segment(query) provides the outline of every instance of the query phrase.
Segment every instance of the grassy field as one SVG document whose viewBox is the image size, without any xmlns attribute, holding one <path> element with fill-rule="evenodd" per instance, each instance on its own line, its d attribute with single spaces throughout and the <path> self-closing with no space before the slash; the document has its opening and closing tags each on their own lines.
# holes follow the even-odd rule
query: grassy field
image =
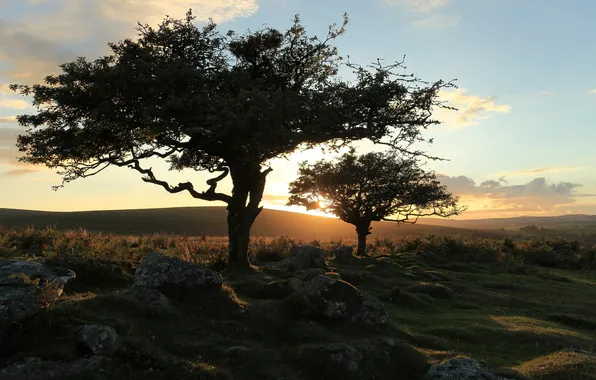
<svg viewBox="0 0 596 380">
<path fill-rule="evenodd" d="M 220 270 L 225 266 L 226 238 L 178 236 L 163 234 L 136 236 L 90 233 L 84 230 L 30 229 L 0 229 L 0 257 L 33 259 L 41 257 L 77 271 L 77 280 L 70 284 L 59 302 L 33 321 L 18 328 L 18 339 L 0 349 L 0 366 L 23 357 L 34 356 L 50 359 L 68 359 L 76 355 L 71 343 L 60 334 L 71 325 L 91 322 L 113 326 L 125 340 L 125 348 L 116 356 L 122 378 L 157 379 L 169 376 L 180 378 L 257 379 L 299 379 L 316 378 L 304 364 L 295 361 L 295 351 L 304 345 L 341 341 L 360 347 L 379 347 L 381 340 L 389 337 L 415 347 L 413 352 L 403 347 L 404 368 L 423 367 L 456 356 L 469 356 L 485 362 L 497 372 L 523 378 L 565 380 L 596 379 L 596 272 L 595 249 L 564 240 L 535 240 L 515 242 L 507 239 L 465 239 L 437 236 L 371 240 L 370 256 L 348 264 L 335 262 L 331 254 L 335 246 L 354 242 L 257 238 L 252 240 L 251 253 L 256 272 L 248 275 L 233 276 L 225 272 L 225 293 L 199 299 L 174 301 L 175 310 L 157 310 L 119 297 L 118 292 L 131 286 L 135 265 L 148 253 L 157 251 Z M 382 300 L 391 315 L 392 325 L 385 331 L 354 330 L 344 326 L 313 323 L 277 312 L 283 296 L 271 290 L 271 282 L 307 275 L 277 270 L 268 264 L 286 257 L 291 246 L 301 242 L 317 245 L 329 251 L 329 270 L 340 274 L 344 280 Z"/>
</svg>

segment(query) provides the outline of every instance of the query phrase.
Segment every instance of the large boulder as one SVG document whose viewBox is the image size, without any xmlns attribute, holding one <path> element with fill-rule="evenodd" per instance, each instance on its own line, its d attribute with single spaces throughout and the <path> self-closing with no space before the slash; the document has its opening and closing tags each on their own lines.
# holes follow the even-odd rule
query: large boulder
<svg viewBox="0 0 596 380">
<path fill-rule="evenodd" d="M 337 280 L 322 275 L 316 277 L 306 284 L 304 288 L 284 301 L 288 307 L 307 317 L 318 317 L 330 321 L 343 321 L 361 323 L 373 326 L 382 326 L 387 324 L 389 320 L 387 312 L 382 302 L 367 294 L 363 293 L 353 286 L 345 281 Z"/>
<path fill-rule="evenodd" d="M 342 261 L 347 262 L 351 261 L 355 258 L 353 254 L 354 248 L 351 246 L 340 246 L 335 249 L 335 259 L 339 261 Z"/>
<path fill-rule="evenodd" d="M 0 371 L 0 379 L 5 380 L 42 380 L 87 379 L 102 380 L 108 378 L 105 372 L 109 368 L 110 362 L 108 358 L 97 356 L 89 357 L 67 362 L 53 361 L 44 361 L 38 358 L 29 358 L 20 363 L 10 365 Z"/>
<path fill-rule="evenodd" d="M 20 322 L 35 315 L 58 299 L 62 293 L 65 285 L 77 276 L 70 270 L 46 265 L 39 262 L 2 259 L 0 263 L 0 339 L 5 328 L 13 322 Z"/>
<path fill-rule="evenodd" d="M 119 293 L 118 292 L 118 296 L 135 300 L 141 303 L 147 307 L 161 308 L 166 309 L 171 309 L 171 304 L 168 298 L 163 294 L 157 290 L 152 288 L 142 287 L 133 287 Z"/>
<path fill-rule="evenodd" d="M 342 342 L 318 344 L 309 344 L 301 346 L 296 350 L 296 356 L 298 368 L 301 372 L 306 372 L 314 378 L 356 380 L 399 379 L 410 379 L 419 378 L 425 374 L 429 367 L 425 356 L 406 343 L 386 337 L 379 339 L 368 339 L 346 343 Z"/>
<path fill-rule="evenodd" d="M 112 327 L 93 324 L 76 327 L 73 333 L 78 344 L 94 355 L 110 356 L 111 355 L 119 350 L 121 346 L 121 340 L 118 334 Z"/>
<path fill-rule="evenodd" d="M 296 245 L 291 248 L 290 255 L 290 260 L 293 265 L 295 269 L 300 270 L 311 268 L 324 268 L 326 264 L 325 263 L 325 256 L 324 251 L 320 248 L 310 245 Z"/>
<path fill-rule="evenodd" d="M 134 283 L 134 287 L 144 287 L 153 288 L 164 291 L 171 291 L 178 292 L 202 290 L 217 290 L 221 288 L 223 281 L 222 276 L 218 273 L 201 267 L 200 265 L 187 262 L 177 258 L 168 257 L 158 253 L 152 253 L 143 259 L 136 269 Z"/>
<path fill-rule="evenodd" d="M 438 364 L 431 367 L 426 376 L 426 380 L 514 380 L 498 376 L 483 367 L 477 360 L 470 358 L 453 358 L 441 364 Z"/>
</svg>

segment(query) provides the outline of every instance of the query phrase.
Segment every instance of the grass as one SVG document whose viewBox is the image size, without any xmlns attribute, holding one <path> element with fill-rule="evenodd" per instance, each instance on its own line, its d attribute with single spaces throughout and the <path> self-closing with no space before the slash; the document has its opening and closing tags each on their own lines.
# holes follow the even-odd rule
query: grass
<svg viewBox="0 0 596 380">
<path fill-rule="evenodd" d="M 487 363 L 496 370 L 541 379 L 596 379 L 596 357 L 589 354 L 596 350 L 596 330 L 593 263 L 578 264 L 578 258 L 589 256 L 590 248 L 577 247 L 573 254 L 560 254 L 569 247 L 553 249 L 554 243 L 531 241 L 515 242 L 485 239 L 460 240 L 448 237 L 432 236 L 372 241 L 371 257 L 356 259 L 348 263 L 329 262 L 331 268 L 345 280 L 382 300 L 391 316 L 392 326 L 383 332 L 354 329 L 349 326 L 320 324 L 280 313 L 276 305 L 286 295 L 283 280 L 306 274 L 284 272 L 266 264 L 286 258 L 292 245 L 310 242 L 286 238 L 255 238 L 250 249 L 256 273 L 234 277 L 224 272 L 226 283 L 224 292 L 188 299 L 178 299 L 172 294 L 172 310 L 150 307 L 120 296 L 118 292 L 131 286 L 135 266 L 148 252 L 157 251 L 216 268 L 225 264 L 226 238 L 176 236 L 163 234 L 136 236 L 90 233 L 83 230 L 32 229 L 0 230 L 0 257 L 32 259 L 40 257 L 75 270 L 78 278 L 68 286 L 58 303 L 36 318 L 20 327 L 11 343 L 0 348 L 0 366 L 29 356 L 67 360 L 78 354 L 65 332 L 81 323 L 97 323 L 113 326 L 124 339 L 124 349 L 114 357 L 116 371 L 111 378 L 156 379 L 166 377 L 220 379 L 308 379 L 323 368 L 319 359 L 303 362 L 298 352 L 315 355 L 325 343 L 346 342 L 366 353 L 370 360 L 362 363 L 370 373 L 388 371 L 377 359 L 386 337 L 402 343 L 392 351 L 397 357 L 407 351 L 418 369 L 454 356 L 469 356 Z M 549 260 L 527 262 L 528 252 L 535 256 L 540 246 L 546 253 L 559 250 L 557 266 L 544 266 Z M 330 254 L 342 241 L 317 241 Z M 374 255 L 390 255 L 391 262 Z M 417 377 L 403 374 L 405 379 Z"/>
</svg>

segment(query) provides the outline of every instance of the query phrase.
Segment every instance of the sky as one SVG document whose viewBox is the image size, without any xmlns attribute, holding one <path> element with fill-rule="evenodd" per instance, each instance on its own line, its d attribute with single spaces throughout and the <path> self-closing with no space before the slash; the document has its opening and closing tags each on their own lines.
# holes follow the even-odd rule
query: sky
<svg viewBox="0 0 596 380">
<path fill-rule="evenodd" d="M 425 148 L 432 154 L 449 160 L 426 164 L 468 209 L 459 219 L 533 215 L 596 214 L 596 43 L 595 2 L 589 0 L 193 0 L 0 0 L 0 204 L 0 208 L 60 211 L 122 209 L 218 205 L 194 199 L 185 193 L 173 195 L 154 185 L 142 182 L 139 174 L 125 168 L 109 169 L 94 177 L 78 180 L 55 192 L 50 187 L 61 183 L 60 176 L 49 169 L 17 162 L 16 137 L 21 131 L 15 120 L 16 115 L 34 112 L 29 100 L 8 90 L 8 83 L 31 84 L 40 83 L 46 75 L 60 72 L 58 65 L 82 56 L 92 60 L 108 53 L 107 43 L 135 36 L 136 22 L 156 24 L 166 15 L 180 18 L 192 7 L 199 26 L 212 17 L 224 30 L 243 32 L 268 26 L 284 30 L 288 28 L 294 15 L 299 13 L 308 33 L 324 36 L 330 23 L 341 23 L 344 11 L 350 16 L 347 33 L 335 42 L 341 56 L 349 55 L 352 62 L 367 64 L 381 58 L 388 62 L 406 59 L 407 72 L 429 81 L 456 79 L 457 89 L 441 92 L 440 97 L 459 111 L 438 111 L 434 116 L 443 123 L 430 128 L 425 137 L 434 137 L 434 144 Z M 272 161 L 263 203 L 264 207 L 284 209 L 289 182 L 295 178 L 299 161 L 313 161 L 324 157 L 319 150 L 295 153 L 289 158 Z M 167 166 L 155 162 L 154 170 L 173 184 L 191 180 L 199 190 L 210 175 L 193 171 L 167 172 Z M 378 149 L 373 144 L 358 144 L 358 153 Z M 221 189 L 229 191 L 232 184 L 225 182 Z"/>
</svg>

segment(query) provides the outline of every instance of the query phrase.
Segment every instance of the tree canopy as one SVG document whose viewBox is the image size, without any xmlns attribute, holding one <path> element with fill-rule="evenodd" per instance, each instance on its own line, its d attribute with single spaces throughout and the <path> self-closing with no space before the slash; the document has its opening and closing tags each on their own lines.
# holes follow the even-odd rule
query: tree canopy
<svg viewBox="0 0 596 380">
<path fill-rule="evenodd" d="M 446 107 L 436 98 L 440 89 L 453 86 L 449 81 L 424 82 L 410 74 L 402 74 L 403 62 L 384 64 L 380 60 L 369 66 L 360 66 L 343 60 L 331 41 L 344 34 L 348 19 L 346 14 L 342 26 L 332 25 L 324 39 L 308 35 L 297 16 L 287 31 L 268 28 L 242 34 L 232 32 L 222 33 L 213 22 L 198 28 L 190 11 L 184 19 L 167 18 L 157 27 L 138 24 L 138 38 L 108 44 L 112 53 L 92 61 L 81 58 L 61 65 L 60 74 L 47 76 L 42 85 L 11 85 L 12 90 L 31 97 L 37 113 L 17 116 L 18 123 L 28 130 L 18 137 L 18 148 L 25 154 L 22 161 L 58 169 L 63 181 L 57 188 L 77 179 L 93 176 L 111 166 L 129 168 L 141 173 L 143 181 L 160 186 L 170 193 L 186 192 L 196 199 L 226 202 L 229 213 L 230 262 L 246 267 L 250 228 L 258 214 L 271 159 L 284 156 L 296 150 L 323 145 L 333 150 L 364 138 L 405 153 L 426 156 L 424 152 L 411 149 L 414 143 L 426 141 L 421 131 L 439 122 L 431 118 L 433 107 Z M 189 169 L 216 173 L 204 191 L 197 190 L 191 181 L 172 186 L 145 162 L 155 158 L 167 161 L 171 170 Z M 217 191 L 217 184 L 228 176 L 232 178 L 233 190 L 230 195 Z M 355 79 L 348 81 L 339 75 L 340 66 L 351 70 Z"/>
<path fill-rule="evenodd" d="M 396 152 L 373 152 L 358 156 L 353 149 L 333 161 L 321 160 L 313 164 L 301 163 L 297 179 L 290 183 L 290 197 L 287 205 L 299 205 L 311 210 L 316 209 L 337 216 L 343 221 L 355 225 L 359 240 L 358 253 L 363 254 L 365 250 L 366 238 L 372 228 L 370 226 L 372 221 L 391 221 L 399 223 L 416 223 L 419 217 L 428 216 L 447 217 L 460 214 L 466 208 L 458 206 L 458 198 L 453 196 L 437 179 L 434 172 L 422 170 L 416 158 L 399 156 Z"/>
</svg>

